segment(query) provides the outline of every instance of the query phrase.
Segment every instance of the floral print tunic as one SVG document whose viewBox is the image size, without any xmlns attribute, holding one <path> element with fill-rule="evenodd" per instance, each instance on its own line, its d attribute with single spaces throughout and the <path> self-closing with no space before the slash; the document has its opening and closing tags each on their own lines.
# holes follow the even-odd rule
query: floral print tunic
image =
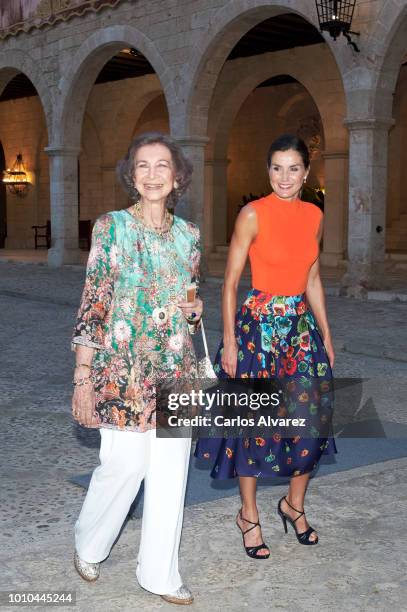
<svg viewBox="0 0 407 612">
<path fill-rule="evenodd" d="M 199 273 L 200 252 L 198 227 L 175 216 L 169 230 L 161 234 L 147 227 L 127 209 L 105 214 L 96 221 L 93 231 L 92 245 L 88 261 L 85 285 L 72 341 L 73 345 L 80 344 L 95 348 L 91 374 L 96 394 L 96 410 L 99 416 L 99 426 L 143 432 L 156 426 L 156 381 L 195 378 L 197 374 L 197 365 L 188 323 L 177 303 L 185 300 L 187 286 Z"/>
</svg>

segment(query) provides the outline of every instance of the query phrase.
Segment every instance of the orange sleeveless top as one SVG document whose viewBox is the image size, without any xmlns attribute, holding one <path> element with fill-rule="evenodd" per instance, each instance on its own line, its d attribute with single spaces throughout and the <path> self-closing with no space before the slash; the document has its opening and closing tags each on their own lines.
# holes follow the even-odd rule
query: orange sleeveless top
<svg viewBox="0 0 407 612">
<path fill-rule="evenodd" d="M 306 288 L 309 270 L 318 257 L 319 251 L 319 245 L 317 235 L 323 213 L 317 206 L 299 199 L 292 201 L 284 201 L 273 193 L 265 197 L 250 203 L 257 213 L 258 233 L 249 250 L 253 288 L 276 295 L 290 296 L 303 293 Z"/>
</svg>

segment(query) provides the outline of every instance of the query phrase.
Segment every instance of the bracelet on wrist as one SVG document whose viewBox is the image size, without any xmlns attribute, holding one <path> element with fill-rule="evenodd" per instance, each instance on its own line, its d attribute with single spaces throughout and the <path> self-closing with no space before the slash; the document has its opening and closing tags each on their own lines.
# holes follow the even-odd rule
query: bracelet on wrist
<svg viewBox="0 0 407 612">
<path fill-rule="evenodd" d="M 84 363 L 80 363 L 75 365 L 75 369 L 77 369 L 81 367 L 85 367 L 89 369 L 89 370 L 91 369 L 91 365 Z"/>
<path fill-rule="evenodd" d="M 85 377 L 83 378 L 74 379 L 72 382 L 72 383 L 74 387 L 79 386 L 84 386 L 88 384 L 92 384 L 92 379 L 89 377 Z"/>
</svg>

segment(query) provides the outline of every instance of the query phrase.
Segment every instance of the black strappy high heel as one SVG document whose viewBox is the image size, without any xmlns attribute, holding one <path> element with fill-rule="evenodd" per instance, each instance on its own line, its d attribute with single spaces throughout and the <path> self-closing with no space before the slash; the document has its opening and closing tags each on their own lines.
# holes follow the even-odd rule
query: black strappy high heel
<svg viewBox="0 0 407 612">
<path fill-rule="evenodd" d="M 252 522 L 247 519 L 243 518 L 242 514 L 242 510 L 240 509 L 238 514 L 241 520 L 251 524 L 252 526 L 248 528 L 248 529 L 244 531 L 237 522 L 236 518 L 236 523 L 242 534 L 243 541 L 243 545 L 248 556 L 254 559 L 268 559 L 270 555 L 270 551 L 265 555 L 258 555 L 259 550 L 264 549 L 270 550 L 269 548 L 263 541 L 261 545 L 253 546 L 246 546 L 244 538 L 246 534 L 257 526 L 261 527 L 260 522 Z"/>
<path fill-rule="evenodd" d="M 278 502 L 278 513 L 281 518 L 283 522 L 285 533 L 288 533 L 287 526 L 287 521 L 291 524 L 295 532 L 298 542 L 304 545 L 314 545 L 318 543 L 318 536 L 316 536 L 315 540 L 310 540 L 310 534 L 316 531 L 310 526 L 306 531 L 302 533 L 298 533 L 295 523 L 301 516 L 305 515 L 305 511 L 300 511 L 294 508 L 287 500 L 284 495 Z M 299 513 L 299 516 L 293 519 L 288 515 L 284 513 L 281 509 L 281 503 L 284 499 L 289 507 Z"/>
</svg>

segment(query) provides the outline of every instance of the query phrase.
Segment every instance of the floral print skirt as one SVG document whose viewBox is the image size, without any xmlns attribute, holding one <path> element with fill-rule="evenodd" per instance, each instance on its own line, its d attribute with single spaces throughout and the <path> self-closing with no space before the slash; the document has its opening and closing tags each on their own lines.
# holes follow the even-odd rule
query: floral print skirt
<svg viewBox="0 0 407 612">
<path fill-rule="evenodd" d="M 324 418 L 332 412 L 332 373 L 326 351 L 312 312 L 308 309 L 304 294 L 289 296 L 275 296 L 256 289 L 251 289 L 237 315 L 235 335 L 239 344 L 236 378 L 247 379 L 272 378 L 283 381 L 284 388 L 289 391 L 285 414 L 294 417 L 307 415 L 316 423 L 316 412 Z M 268 477 L 272 476 L 289 477 L 310 472 L 316 467 L 322 454 L 331 454 L 337 452 L 333 437 L 320 437 L 318 427 L 310 426 L 306 436 L 283 437 L 279 431 L 274 433 L 268 429 L 268 437 L 257 435 L 253 437 L 202 437 L 198 440 L 195 452 L 196 457 L 209 460 L 214 463 L 211 476 L 216 479 L 225 479 L 241 476 Z M 215 361 L 214 368 L 219 379 L 229 378 L 221 365 L 223 346 L 221 342 Z"/>
</svg>

